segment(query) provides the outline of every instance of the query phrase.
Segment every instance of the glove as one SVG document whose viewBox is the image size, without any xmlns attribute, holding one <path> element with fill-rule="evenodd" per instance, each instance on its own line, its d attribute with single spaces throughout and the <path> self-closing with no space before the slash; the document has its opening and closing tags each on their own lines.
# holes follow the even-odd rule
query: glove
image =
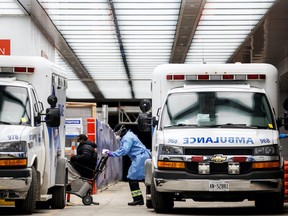
<svg viewBox="0 0 288 216">
<path fill-rule="evenodd" d="M 108 156 L 112 156 L 113 158 L 113 155 L 111 151 L 107 149 L 103 149 L 102 152 L 102 154 L 107 154 Z"/>
<path fill-rule="evenodd" d="M 107 154 L 107 155 L 111 157 L 113 157 L 113 153 L 110 151 L 109 151 L 105 153 Z"/>
<path fill-rule="evenodd" d="M 109 149 L 103 149 L 102 152 L 102 154 L 107 154 L 108 151 L 109 153 Z"/>
</svg>

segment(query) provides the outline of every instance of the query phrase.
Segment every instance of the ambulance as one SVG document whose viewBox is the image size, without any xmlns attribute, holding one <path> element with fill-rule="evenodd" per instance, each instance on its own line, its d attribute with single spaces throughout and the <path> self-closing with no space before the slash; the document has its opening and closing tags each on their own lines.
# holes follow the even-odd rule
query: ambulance
<svg viewBox="0 0 288 216">
<path fill-rule="evenodd" d="M 279 139 L 286 136 L 279 133 L 279 128 L 287 122 L 287 117 L 278 117 L 278 99 L 279 85 L 277 68 L 268 64 L 236 64 L 167 64 L 158 66 L 153 72 L 152 83 L 152 116 L 147 112 L 150 108 L 149 103 L 139 103 L 143 112 L 139 117 L 139 127 L 146 131 L 152 123 L 152 159 L 145 162 L 146 207 L 153 208 L 156 213 L 162 213 L 169 212 L 174 206 L 174 202 L 189 200 L 210 202 L 219 201 L 240 202 L 246 200 L 255 201 L 255 206 L 260 210 L 278 212 L 282 211 L 284 200 L 283 173 L 283 161 Z M 288 109 L 286 100 L 286 109 Z"/>
<path fill-rule="evenodd" d="M 49 207 L 60 209 L 65 208 L 66 202 L 67 160 L 64 155 L 65 139 L 65 109 L 67 82 L 64 70 L 58 66 L 44 58 L 40 57 L 22 56 L 0 56 L 0 199 L 13 202 L 15 206 L 20 212 L 29 214 L 33 212 L 36 206 Z"/>
</svg>

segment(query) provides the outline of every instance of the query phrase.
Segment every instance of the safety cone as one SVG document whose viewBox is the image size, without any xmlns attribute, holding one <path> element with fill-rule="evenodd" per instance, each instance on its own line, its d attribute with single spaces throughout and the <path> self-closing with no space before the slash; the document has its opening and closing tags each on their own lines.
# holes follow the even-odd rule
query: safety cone
<svg viewBox="0 0 288 216">
<path fill-rule="evenodd" d="M 74 156 L 75 154 L 76 156 L 76 142 L 73 140 L 71 144 L 71 150 L 70 157 Z"/>
</svg>

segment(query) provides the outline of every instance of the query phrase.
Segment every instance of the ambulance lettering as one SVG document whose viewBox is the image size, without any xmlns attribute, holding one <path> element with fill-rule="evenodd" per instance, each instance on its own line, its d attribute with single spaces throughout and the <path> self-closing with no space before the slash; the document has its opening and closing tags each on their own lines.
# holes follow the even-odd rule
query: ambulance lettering
<svg viewBox="0 0 288 216">
<path fill-rule="evenodd" d="M 7 136 L 8 140 L 19 140 L 20 138 L 21 137 L 17 134 L 12 134 Z"/>
<path fill-rule="evenodd" d="M 172 144 L 171 143 L 173 144 L 177 144 L 178 140 L 173 138 L 169 138 L 168 141 L 168 143 Z"/>
<path fill-rule="evenodd" d="M 240 137 L 184 137 L 183 140 L 183 144 L 190 144 L 201 143 L 205 144 L 212 143 L 216 143 L 225 144 L 229 143 L 242 144 L 254 144 L 254 142 L 252 138 Z"/>
</svg>

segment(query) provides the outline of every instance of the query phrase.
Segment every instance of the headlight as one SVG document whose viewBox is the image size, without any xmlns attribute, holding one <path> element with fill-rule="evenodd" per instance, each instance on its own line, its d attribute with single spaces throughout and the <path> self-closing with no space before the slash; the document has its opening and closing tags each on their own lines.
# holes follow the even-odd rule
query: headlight
<svg viewBox="0 0 288 216">
<path fill-rule="evenodd" d="M 166 155 L 183 155 L 183 148 L 178 146 L 162 145 L 160 145 L 159 148 L 159 154 Z"/>
<path fill-rule="evenodd" d="M 0 143 L 0 152 L 27 152 L 26 143 L 27 142 L 21 141 L 19 142 L 8 142 Z"/>
<path fill-rule="evenodd" d="M 255 147 L 254 150 L 254 155 L 277 155 L 279 151 L 278 150 L 278 146 L 276 145 L 270 145 L 268 146 Z"/>
</svg>

